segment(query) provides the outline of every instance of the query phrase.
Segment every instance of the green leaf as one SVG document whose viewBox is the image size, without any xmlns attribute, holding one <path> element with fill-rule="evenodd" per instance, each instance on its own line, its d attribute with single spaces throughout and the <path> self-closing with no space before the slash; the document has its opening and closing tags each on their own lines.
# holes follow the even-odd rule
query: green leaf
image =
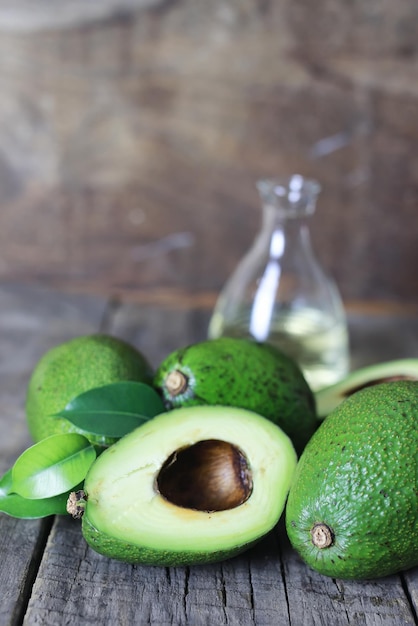
<svg viewBox="0 0 418 626">
<path fill-rule="evenodd" d="M 140 382 L 124 381 L 95 388 L 78 396 L 68 403 L 64 409 L 57 416 L 66 419 L 86 434 L 116 438 L 120 438 L 151 418 L 165 411 L 163 403 L 156 391 L 150 386 Z"/>
<path fill-rule="evenodd" d="M 88 470 L 96 457 L 95 447 L 82 435 L 75 433 L 66 433 L 48 437 L 24 451 L 16 461 L 12 469 L 12 483 L 10 491 L 28 499 L 39 499 L 50 498 L 67 492 L 84 480 Z"/>
<path fill-rule="evenodd" d="M 12 483 L 12 467 L 4 474 L 0 480 L 0 511 L 12 517 L 30 519 L 40 518 L 57 514 L 65 514 L 68 493 L 62 494 L 51 498 L 32 500 L 23 497 L 17 494 L 11 493 Z"/>
<path fill-rule="evenodd" d="M 16 494 L 10 494 L 0 498 L 0 511 L 12 517 L 27 519 L 33 519 L 45 517 L 52 515 L 61 515 L 66 513 L 67 494 L 61 494 L 54 497 L 43 499 L 28 499 Z"/>
</svg>

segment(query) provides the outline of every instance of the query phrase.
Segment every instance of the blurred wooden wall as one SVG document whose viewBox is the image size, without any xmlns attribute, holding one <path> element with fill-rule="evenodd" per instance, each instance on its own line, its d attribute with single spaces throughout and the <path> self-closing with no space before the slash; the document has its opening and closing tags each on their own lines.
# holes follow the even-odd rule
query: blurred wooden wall
<svg viewBox="0 0 418 626">
<path fill-rule="evenodd" d="M 414 0 L 392 3 L 330 1 L 206 0 L 91 2 L 88 15 L 85 3 L 68 1 L 67 12 L 59 13 L 53 2 L 39 0 L 38 13 L 31 2 L 0 2 L 0 281 L 41 283 L 67 289 L 129 293 L 163 301 L 165 297 L 210 302 L 253 239 L 262 216 L 255 186 L 257 178 L 298 173 L 318 179 L 323 187 L 312 229 L 318 255 L 337 280 L 345 300 L 418 301 L 418 5 Z"/>
</svg>

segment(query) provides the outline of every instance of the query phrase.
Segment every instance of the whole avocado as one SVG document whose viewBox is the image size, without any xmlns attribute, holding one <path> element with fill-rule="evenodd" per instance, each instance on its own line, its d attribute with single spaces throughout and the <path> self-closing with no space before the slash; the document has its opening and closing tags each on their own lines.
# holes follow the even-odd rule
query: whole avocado
<svg viewBox="0 0 418 626">
<path fill-rule="evenodd" d="M 306 563 L 321 574 L 342 579 L 365 579 L 382 577 L 418 565 L 418 381 L 398 381 L 380 384 L 360 390 L 345 400 L 326 418 L 308 444 L 299 460 L 286 508 L 286 529 L 292 545 Z"/>
<path fill-rule="evenodd" d="M 318 424 L 316 413 L 314 396 L 299 367 L 293 360 L 271 345 L 241 338 L 222 337 L 214 340 L 207 340 L 190 345 L 172 352 L 158 367 L 154 379 L 154 387 L 161 393 L 167 409 L 190 406 L 205 405 L 221 405 L 247 409 L 258 413 L 275 423 L 291 438 L 296 450 L 300 454 L 307 442 L 315 431 Z"/>
<path fill-rule="evenodd" d="M 92 334 L 76 337 L 55 346 L 45 352 L 34 367 L 28 384 L 26 396 L 26 418 L 30 433 L 35 442 L 54 434 L 80 431 L 67 420 L 55 416 L 72 400 L 77 396 L 96 387 L 122 381 L 140 381 L 148 384 L 152 383 L 153 371 L 142 353 L 126 342 L 116 337 L 104 334 Z M 114 439 L 92 435 L 88 437 L 95 445 L 104 446 L 114 443 Z"/>
</svg>

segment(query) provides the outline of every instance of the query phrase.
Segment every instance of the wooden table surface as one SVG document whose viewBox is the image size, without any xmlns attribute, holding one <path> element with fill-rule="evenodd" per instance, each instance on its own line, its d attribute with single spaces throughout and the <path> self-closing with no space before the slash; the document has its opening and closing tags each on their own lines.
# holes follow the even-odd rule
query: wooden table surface
<svg viewBox="0 0 418 626">
<path fill-rule="evenodd" d="M 403 626 L 418 625 L 418 568 L 379 580 L 364 582 L 349 582 L 323 577 L 304 565 L 289 545 L 282 524 L 248 553 L 222 563 L 196 567 L 168 568 L 132 566 L 102 557 L 88 548 L 81 535 L 79 522 L 65 516 L 40 520 L 19 520 L 0 514 L 0 625 L 129 625 L 222 625 L 337 626 L 344 625 Z M 174 348 L 204 338 L 209 312 L 205 310 L 181 309 L 110 300 L 98 296 L 72 295 L 31 287 L 3 285 L 0 290 L 0 473 L 5 472 L 31 442 L 25 425 L 24 402 L 28 378 L 36 362 L 48 348 L 74 336 L 102 331 L 127 339 L 146 353 L 155 365 Z M 357 310 L 349 315 L 354 367 L 384 359 L 418 356 L 418 319 L 412 314 L 377 313 Z"/>
</svg>

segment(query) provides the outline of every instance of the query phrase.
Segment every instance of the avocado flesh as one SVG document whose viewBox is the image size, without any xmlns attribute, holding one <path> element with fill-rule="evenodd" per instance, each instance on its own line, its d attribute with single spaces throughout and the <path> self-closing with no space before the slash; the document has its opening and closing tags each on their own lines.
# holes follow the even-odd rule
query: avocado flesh
<svg viewBox="0 0 418 626">
<path fill-rule="evenodd" d="M 133 347 L 118 338 L 101 334 L 77 337 L 53 347 L 42 356 L 36 365 L 29 380 L 26 397 L 26 417 L 30 433 L 35 443 L 51 435 L 72 432 L 86 434 L 67 420 L 54 416 L 72 400 L 80 394 L 96 387 L 125 380 L 138 381 L 151 384 L 153 373 L 145 357 Z M 92 443 L 102 446 L 114 443 L 116 439 L 98 437 L 94 435 L 87 435 Z"/>
<path fill-rule="evenodd" d="M 272 346 L 245 339 L 223 337 L 218 339 L 203 341 L 175 351 L 164 360 L 157 369 L 154 379 L 154 385 L 160 392 L 168 408 L 204 405 L 218 405 L 238 407 L 259 413 L 276 424 L 286 432 L 292 440 L 299 454 L 318 426 L 314 396 L 299 367 L 293 360 Z M 180 384 L 174 391 L 170 386 L 176 373 L 183 377 L 185 384 L 182 388 Z"/>
<path fill-rule="evenodd" d="M 214 561 L 231 557 L 247 548 L 271 530 L 281 516 L 296 464 L 296 454 L 289 438 L 276 426 L 264 418 L 251 412 L 233 408 L 203 406 L 180 409 L 157 416 L 137 429 L 103 452 L 90 469 L 84 484 L 87 501 L 82 521 L 83 536 L 94 550 L 112 558 L 133 563 L 156 565 L 182 565 Z M 161 468 L 174 453 L 209 439 L 231 443 L 244 454 L 251 472 L 251 492 L 242 504 L 225 510 L 198 510 L 177 505 L 162 495 L 157 486 Z"/>
<path fill-rule="evenodd" d="M 418 381 L 399 381 L 372 386 L 358 391 L 336 408 L 321 425 L 307 446 L 299 461 L 286 506 L 286 528 L 292 545 L 307 564 L 322 574 L 343 579 L 365 579 L 382 577 L 418 565 L 418 500 L 417 479 L 418 421 Z"/>
<path fill-rule="evenodd" d="M 418 380 L 418 359 L 411 358 L 394 360 L 363 367 L 351 373 L 337 383 L 317 391 L 315 395 L 318 419 L 322 420 L 345 399 L 362 388 L 385 382 L 400 380 Z"/>
</svg>

